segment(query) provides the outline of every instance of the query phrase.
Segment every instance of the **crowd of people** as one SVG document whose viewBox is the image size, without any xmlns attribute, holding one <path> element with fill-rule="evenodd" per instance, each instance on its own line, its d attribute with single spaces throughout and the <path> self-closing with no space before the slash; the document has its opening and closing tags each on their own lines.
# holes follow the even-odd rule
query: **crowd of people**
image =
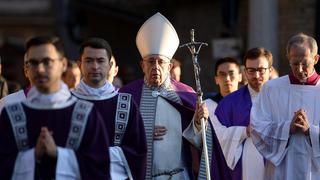
<svg viewBox="0 0 320 180">
<path fill-rule="evenodd" d="M 26 41 L 24 61 L 24 71 L 30 85 L 23 89 L 8 95 L 5 82 L 0 81 L 1 92 L 0 109 L 0 179 L 28 180 L 75 179 L 106 179 L 121 180 L 128 179 L 181 180 L 198 179 L 233 180 L 315 180 L 320 178 L 320 137 L 319 124 L 320 116 L 316 112 L 320 106 L 320 86 L 318 82 L 320 78 L 314 68 L 319 59 L 317 42 L 312 37 L 302 33 L 296 34 L 289 39 L 286 52 L 291 71 L 288 75 L 278 77 L 273 66 L 272 52 L 265 48 L 258 47 L 247 50 L 241 64 L 236 58 L 226 57 L 216 60 L 214 72 L 214 82 L 220 87 L 218 92 L 208 94 L 203 103 L 198 102 L 197 95 L 193 89 L 180 81 L 181 63 L 173 57 L 179 45 L 179 38 L 172 24 L 162 14 L 158 13 L 148 19 L 140 28 L 136 37 L 136 44 L 141 56 L 140 64 L 144 77 L 123 86 L 117 79 L 118 67 L 110 45 L 107 41 L 101 38 L 89 38 L 82 43 L 79 50 L 79 58 L 74 61 L 67 60 L 64 54 L 61 40 L 53 36 L 36 36 Z M 205 129 L 201 127 L 201 119 L 205 119 Z M 206 146 L 202 134 L 205 130 Z M 206 162 L 206 152 L 208 152 L 208 162 Z"/>
</svg>

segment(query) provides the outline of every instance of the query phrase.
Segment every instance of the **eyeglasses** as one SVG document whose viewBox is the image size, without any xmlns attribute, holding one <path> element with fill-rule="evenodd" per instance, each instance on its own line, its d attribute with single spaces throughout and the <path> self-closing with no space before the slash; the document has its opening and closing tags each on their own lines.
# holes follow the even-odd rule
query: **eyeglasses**
<svg viewBox="0 0 320 180">
<path fill-rule="evenodd" d="M 314 64 L 310 62 L 306 62 L 302 63 L 300 62 L 296 62 L 294 63 L 290 63 L 290 66 L 294 68 L 299 68 L 301 65 L 303 69 L 307 69 L 311 64 Z"/>
<path fill-rule="evenodd" d="M 229 75 L 230 79 L 234 79 L 236 75 L 236 73 L 232 71 L 231 71 L 227 73 L 223 72 L 218 72 L 217 76 L 221 78 L 227 78 Z"/>
<path fill-rule="evenodd" d="M 256 73 L 257 72 L 262 75 L 262 74 L 266 73 L 267 69 L 270 69 L 268 68 L 261 68 L 263 67 L 259 68 L 255 68 L 247 67 L 245 69 L 247 73 L 252 75 Z"/>
<path fill-rule="evenodd" d="M 40 60 L 32 59 L 30 59 L 25 62 L 25 65 L 32 68 L 35 68 L 39 66 L 39 64 L 43 64 L 46 67 L 50 67 L 55 63 L 56 59 L 46 58 L 44 58 Z"/>
<path fill-rule="evenodd" d="M 152 59 L 150 60 L 143 60 L 147 65 L 151 66 L 156 65 L 157 62 L 159 66 L 163 67 L 164 65 L 169 63 L 170 62 L 160 59 Z"/>
</svg>

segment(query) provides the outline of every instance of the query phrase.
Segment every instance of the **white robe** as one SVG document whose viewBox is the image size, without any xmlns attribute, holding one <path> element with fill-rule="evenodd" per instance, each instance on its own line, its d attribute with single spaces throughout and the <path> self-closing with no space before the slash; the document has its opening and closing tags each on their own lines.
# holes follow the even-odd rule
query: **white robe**
<svg viewBox="0 0 320 180">
<path fill-rule="evenodd" d="M 155 121 L 155 125 L 164 126 L 167 128 L 166 135 L 163 136 L 163 140 L 157 140 L 153 141 L 153 174 L 157 174 L 166 171 L 171 171 L 177 168 L 183 168 L 184 170 L 183 172 L 172 176 L 172 180 L 182 180 L 180 179 L 186 180 L 190 179 L 188 175 L 188 171 L 185 166 L 185 162 L 183 152 L 182 134 L 181 119 L 181 115 L 174 107 L 161 97 L 159 96 L 158 98 Z M 152 178 L 155 180 L 167 180 L 170 176 L 163 175 Z"/>
<path fill-rule="evenodd" d="M 291 84 L 288 75 L 268 82 L 264 86 L 252 108 L 251 113 L 251 123 L 253 128 L 252 135 L 253 141 L 260 153 L 267 159 L 266 166 L 265 179 L 288 180 L 301 180 L 320 179 L 320 159 L 319 136 L 319 126 L 320 114 L 318 111 L 320 108 L 320 88 L 319 84 L 315 86 L 305 85 L 295 85 Z M 291 122 L 295 111 L 302 108 L 306 111 L 310 126 L 310 135 L 308 136 L 301 133 L 289 134 Z"/>
<path fill-rule="evenodd" d="M 209 112 L 209 116 L 220 144 L 223 154 L 226 160 L 227 164 L 230 169 L 234 169 L 242 155 L 242 180 L 251 180 L 253 179 L 258 180 L 263 180 L 264 169 L 264 165 L 263 158 L 254 146 L 251 138 L 247 136 L 246 131 L 246 127 L 242 126 L 233 126 L 227 127 L 221 124 L 216 115 L 215 116 L 215 111 L 218 104 L 210 99 L 208 99 L 203 102 L 205 102 Z M 253 101 L 255 98 L 255 94 L 252 92 L 253 90 L 249 88 L 251 100 Z"/>
</svg>

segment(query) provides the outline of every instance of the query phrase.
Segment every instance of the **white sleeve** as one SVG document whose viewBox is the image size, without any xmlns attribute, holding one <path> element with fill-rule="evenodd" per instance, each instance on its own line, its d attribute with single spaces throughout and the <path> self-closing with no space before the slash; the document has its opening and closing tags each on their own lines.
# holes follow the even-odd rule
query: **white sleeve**
<svg viewBox="0 0 320 180">
<path fill-rule="evenodd" d="M 242 154 L 243 148 L 243 142 L 247 137 L 246 131 L 246 127 L 242 126 L 232 126 L 227 128 L 227 127 L 222 125 L 215 115 L 212 116 L 214 117 L 210 117 L 212 123 L 217 137 L 228 166 L 233 170 L 234 169 Z"/>
<path fill-rule="evenodd" d="M 110 169 L 111 179 L 128 179 L 133 180 L 133 177 L 130 168 L 123 152 L 121 148 L 117 146 L 112 146 L 114 147 L 109 147 L 110 163 Z"/>
<path fill-rule="evenodd" d="M 320 169 L 320 155 L 319 138 L 320 134 L 319 130 L 319 126 L 316 126 L 311 124 L 310 127 L 309 131 L 310 137 L 312 148 L 312 159 L 314 166 L 315 164 L 316 169 Z"/>
<path fill-rule="evenodd" d="M 273 119 L 272 112 L 272 95 L 269 91 L 267 84 L 263 86 L 263 87 L 256 100 L 253 104 L 251 111 L 251 120 L 252 130 L 251 135 L 253 142 L 258 150 L 264 157 L 272 162 L 275 166 L 279 165 L 286 154 L 286 148 L 288 141 L 289 137 L 290 125 L 291 120 Z M 276 108 L 281 108 L 280 106 Z"/>
<path fill-rule="evenodd" d="M 34 179 L 35 165 L 35 152 L 34 148 L 33 148 L 26 151 L 20 152 L 18 154 L 15 162 L 14 171 L 12 176 L 12 180 L 19 180 L 30 179 Z"/>
<path fill-rule="evenodd" d="M 237 126 L 227 127 L 221 124 L 216 115 L 215 116 L 215 111 L 217 107 L 217 103 L 209 99 L 208 99 L 204 101 L 206 104 L 209 111 L 209 116 L 211 121 L 217 137 L 225 158 L 228 166 L 230 167 L 228 168 L 234 169 L 242 154 L 243 146 L 243 141 L 247 138 L 246 131 L 246 127 L 241 126 Z"/>
<path fill-rule="evenodd" d="M 74 152 L 74 150 L 67 148 L 57 147 L 57 156 L 56 175 L 56 180 L 64 180 L 77 179 L 81 179 L 80 172 L 76 156 Z"/>
<path fill-rule="evenodd" d="M 198 131 L 194 124 L 194 120 L 195 118 L 194 116 L 191 122 L 188 127 L 184 130 L 183 135 L 184 139 L 185 138 L 192 144 L 199 149 L 203 148 L 202 147 L 202 130 Z"/>
</svg>

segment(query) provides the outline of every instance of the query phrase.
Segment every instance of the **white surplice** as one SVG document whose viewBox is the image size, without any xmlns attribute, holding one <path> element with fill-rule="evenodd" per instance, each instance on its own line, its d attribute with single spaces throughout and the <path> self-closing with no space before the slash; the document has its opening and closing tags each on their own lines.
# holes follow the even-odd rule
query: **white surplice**
<svg viewBox="0 0 320 180">
<path fill-rule="evenodd" d="M 301 180 L 320 179 L 320 159 L 319 136 L 320 104 L 320 89 L 319 82 L 316 86 L 306 85 L 298 85 L 290 84 L 289 76 L 284 76 L 266 83 L 259 94 L 257 99 L 254 103 L 251 112 L 251 123 L 253 128 L 252 135 L 253 141 L 260 153 L 267 159 L 266 164 L 265 179 L 270 180 Z M 290 134 L 290 124 L 295 112 L 301 108 L 306 110 L 307 115 L 310 126 L 310 135 L 307 136 L 302 133 Z"/>
<path fill-rule="evenodd" d="M 222 125 L 215 114 L 216 107 L 219 105 L 215 102 L 210 99 L 204 101 L 209 111 L 209 116 L 220 144 L 223 154 L 230 169 L 234 169 L 238 162 L 242 156 L 242 180 L 253 180 L 251 179 L 259 180 L 263 180 L 264 170 L 264 162 L 263 158 L 257 150 L 253 144 L 251 137 L 248 137 L 246 133 L 246 127 L 242 126 L 233 126 L 227 127 Z M 253 89 L 248 86 L 251 99 L 251 101 L 254 101 L 257 95 L 257 94 Z"/>
</svg>

